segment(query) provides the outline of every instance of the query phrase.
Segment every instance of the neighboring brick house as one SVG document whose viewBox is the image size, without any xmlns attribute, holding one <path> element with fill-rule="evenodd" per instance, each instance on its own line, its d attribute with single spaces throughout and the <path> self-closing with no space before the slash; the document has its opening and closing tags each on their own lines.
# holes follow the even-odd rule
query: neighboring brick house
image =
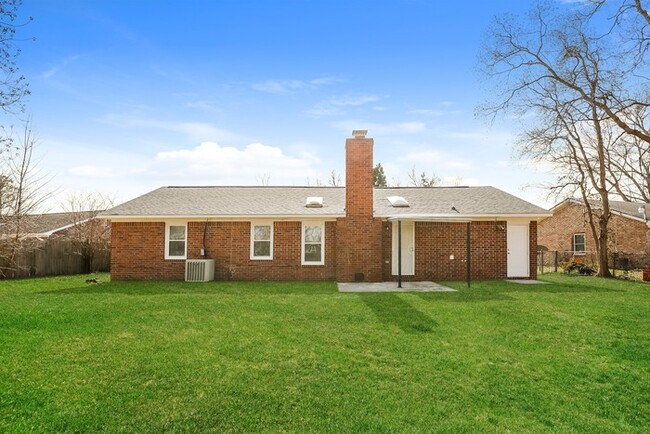
<svg viewBox="0 0 650 434">
<path fill-rule="evenodd" d="M 572 252 L 574 259 L 596 251 L 596 241 L 593 236 L 588 220 L 587 209 L 582 201 L 568 198 L 551 209 L 552 216 L 541 220 L 538 225 L 538 244 L 540 248 L 555 251 Z M 650 255 L 650 204 L 615 201 L 610 201 L 611 216 L 608 224 L 609 248 L 611 252 L 639 255 Z M 596 201 L 590 201 L 591 206 L 595 213 L 599 213 L 602 208 L 601 203 Z"/>
<path fill-rule="evenodd" d="M 366 137 L 366 131 L 353 131 L 354 137 L 346 140 L 346 187 L 163 187 L 109 210 L 102 216 L 112 221 L 111 275 L 114 280 L 183 280 L 187 259 L 214 259 L 216 279 L 257 280 L 295 280 L 378 281 L 395 280 L 399 274 L 406 280 L 464 280 L 467 276 L 469 251 L 471 279 L 536 278 L 537 220 L 549 215 L 546 210 L 492 187 L 380 188 L 373 188 L 373 140 Z M 401 259 L 401 273 L 397 266 Z"/>
</svg>

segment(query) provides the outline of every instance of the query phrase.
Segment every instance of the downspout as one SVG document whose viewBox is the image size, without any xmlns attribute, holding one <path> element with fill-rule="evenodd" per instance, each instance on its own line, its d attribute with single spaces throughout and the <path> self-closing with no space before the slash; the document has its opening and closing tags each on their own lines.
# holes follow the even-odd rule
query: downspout
<svg viewBox="0 0 650 434">
<path fill-rule="evenodd" d="M 471 222 L 467 222 L 467 238 L 466 242 L 467 248 L 467 285 L 469 289 L 471 286 L 471 259 L 470 238 L 471 231 L 470 226 Z"/>
<path fill-rule="evenodd" d="M 398 288 L 402 288 L 402 241 L 401 220 L 398 220 Z"/>
<path fill-rule="evenodd" d="M 206 244 L 206 236 L 208 220 L 207 218 L 206 221 L 204 225 L 203 237 L 202 244 L 201 252 L 201 256 L 204 257 L 207 255 Z"/>
</svg>

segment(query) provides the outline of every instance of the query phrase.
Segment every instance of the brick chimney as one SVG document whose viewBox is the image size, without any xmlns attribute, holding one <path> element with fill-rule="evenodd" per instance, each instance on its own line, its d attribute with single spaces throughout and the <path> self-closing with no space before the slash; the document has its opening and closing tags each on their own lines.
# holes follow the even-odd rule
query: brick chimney
<svg viewBox="0 0 650 434">
<path fill-rule="evenodd" d="M 346 139 L 346 217 L 337 220 L 337 278 L 338 282 L 363 281 L 382 281 L 382 221 L 373 217 L 373 148 L 374 140 L 366 137 L 367 130 L 354 130 L 352 138 Z"/>
<path fill-rule="evenodd" d="M 374 139 L 366 137 L 367 130 L 353 130 L 353 138 L 346 139 L 346 216 L 368 216 L 372 217 L 373 211 L 373 153 Z"/>
</svg>

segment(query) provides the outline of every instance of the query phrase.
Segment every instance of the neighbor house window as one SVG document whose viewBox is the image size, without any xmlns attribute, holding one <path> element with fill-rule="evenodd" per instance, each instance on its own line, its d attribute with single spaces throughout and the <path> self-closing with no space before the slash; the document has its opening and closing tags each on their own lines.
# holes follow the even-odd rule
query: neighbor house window
<svg viewBox="0 0 650 434">
<path fill-rule="evenodd" d="M 302 227 L 302 265 L 324 265 L 325 224 L 321 222 L 317 223 L 307 222 L 303 222 Z"/>
<path fill-rule="evenodd" d="M 250 259 L 267 260 L 272 259 L 273 255 L 273 223 L 253 223 L 251 225 L 251 234 Z"/>
<path fill-rule="evenodd" d="M 573 234 L 573 248 L 574 254 L 580 255 L 584 255 L 586 251 L 585 234 L 583 233 Z"/>
<path fill-rule="evenodd" d="M 168 223 L 166 226 L 165 253 L 165 259 L 186 259 L 187 233 L 187 228 L 186 224 L 174 224 Z"/>
</svg>

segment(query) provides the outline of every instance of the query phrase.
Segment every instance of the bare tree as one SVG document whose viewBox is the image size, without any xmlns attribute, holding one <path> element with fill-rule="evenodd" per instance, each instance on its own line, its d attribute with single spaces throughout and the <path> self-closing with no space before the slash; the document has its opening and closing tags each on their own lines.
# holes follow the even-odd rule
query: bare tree
<svg viewBox="0 0 650 434">
<path fill-rule="evenodd" d="M 15 38 L 17 29 L 27 24 L 32 21 L 31 17 L 24 22 L 18 22 L 18 9 L 22 2 L 21 0 L 0 0 L 0 106 L 6 112 L 12 113 L 24 110 L 22 102 L 24 98 L 29 94 L 28 84 L 25 77 L 19 73 L 19 69 L 17 65 L 17 59 L 20 54 L 20 49 L 16 47 Z"/>
<path fill-rule="evenodd" d="M 634 136 L 630 136 L 620 132 L 615 138 L 614 143 L 607 156 L 609 163 L 608 167 L 609 177 L 617 194 L 626 201 L 650 203 L 650 146 L 645 142 Z M 647 110 L 643 108 L 642 112 L 634 113 L 638 123 L 647 118 Z"/>
<path fill-rule="evenodd" d="M 415 166 L 413 166 L 411 170 L 408 174 L 408 184 L 413 187 L 432 187 L 440 184 L 441 180 L 433 172 L 430 176 L 423 172 L 418 175 L 417 176 Z"/>
<path fill-rule="evenodd" d="M 68 197 L 65 207 L 71 215 L 71 226 L 69 233 L 76 246 L 76 253 L 83 257 L 86 268 L 86 272 L 95 272 L 95 258 L 98 252 L 108 250 L 110 243 L 110 222 L 106 220 L 96 218 L 100 213 L 112 207 L 114 202 L 113 199 L 101 194 L 73 194 Z"/>
<path fill-rule="evenodd" d="M 606 2 L 595 1 L 556 8 L 547 2 L 538 3 L 527 18 L 505 17 L 497 18 L 489 32 L 489 40 L 481 62 L 487 76 L 496 86 L 498 98 L 495 103 L 485 105 L 478 111 L 491 116 L 503 113 L 513 113 L 523 121 L 524 128 L 519 145 L 520 157 L 549 163 L 557 176 L 556 182 L 548 187 L 553 194 L 570 196 L 579 193 L 587 206 L 590 226 L 597 243 L 600 276 L 609 277 L 607 257 L 609 211 L 609 194 L 633 185 L 627 175 L 637 176 L 626 161 L 615 167 L 614 156 L 629 158 L 636 154 L 621 146 L 626 143 L 637 143 L 642 159 L 650 143 L 650 133 L 643 117 L 634 117 L 635 113 L 643 113 L 648 105 L 647 79 L 641 75 L 645 63 L 626 55 L 635 43 L 617 44 L 613 39 L 616 33 L 620 38 L 621 18 L 632 12 L 643 17 L 645 2 L 626 0 L 619 1 L 618 14 L 607 31 L 598 33 L 590 23 L 603 13 Z M 590 198 L 601 202 L 598 211 L 592 208 Z M 532 121 L 525 121 L 525 114 L 529 114 Z"/>
<path fill-rule="evenodd" d="M 265 186 L 269 186 L 270 184 L 271 175 L 268 173 L 263 173 L 263 174 L 256 176 L 256 181 L 258 185 Z"/>
<path fill-rule="evenodd" d="M 29 248 L 24 239 L 24 235 L 28 229 L 25 225 L 25 221 L 30 214 L 36 214 L 40 212 L 45 202 L 51 198 L 54 192 L 48 188 L 51 178 L 48 174 L 44 174 L 38 167 L 38 161 L 34 153 L 37 141 L 33 134 L 29 120 L 24 125 L 22 132 L 16 139 L 12 131 L 8 134 L 10 146 L 0 155 L 2 162 L 0 166 L 2 183 L 1 194 L 2 205 L 0 219 L 2 232 L 0 236 L 2 240 L 2 255 L 5 262 L 0 269 L 0 274 L 5 277 L 17 268 L 16 258 L 19 252 Z"/>
<path fill-rule="evenodd" d="M 338 187 L 342 185 L 342 180 L 340 174 L 337 174 L 335 170 L 331 170 L 330 176 L 328 180 L 328 186 L 334 187 Z"/>
</svg>

